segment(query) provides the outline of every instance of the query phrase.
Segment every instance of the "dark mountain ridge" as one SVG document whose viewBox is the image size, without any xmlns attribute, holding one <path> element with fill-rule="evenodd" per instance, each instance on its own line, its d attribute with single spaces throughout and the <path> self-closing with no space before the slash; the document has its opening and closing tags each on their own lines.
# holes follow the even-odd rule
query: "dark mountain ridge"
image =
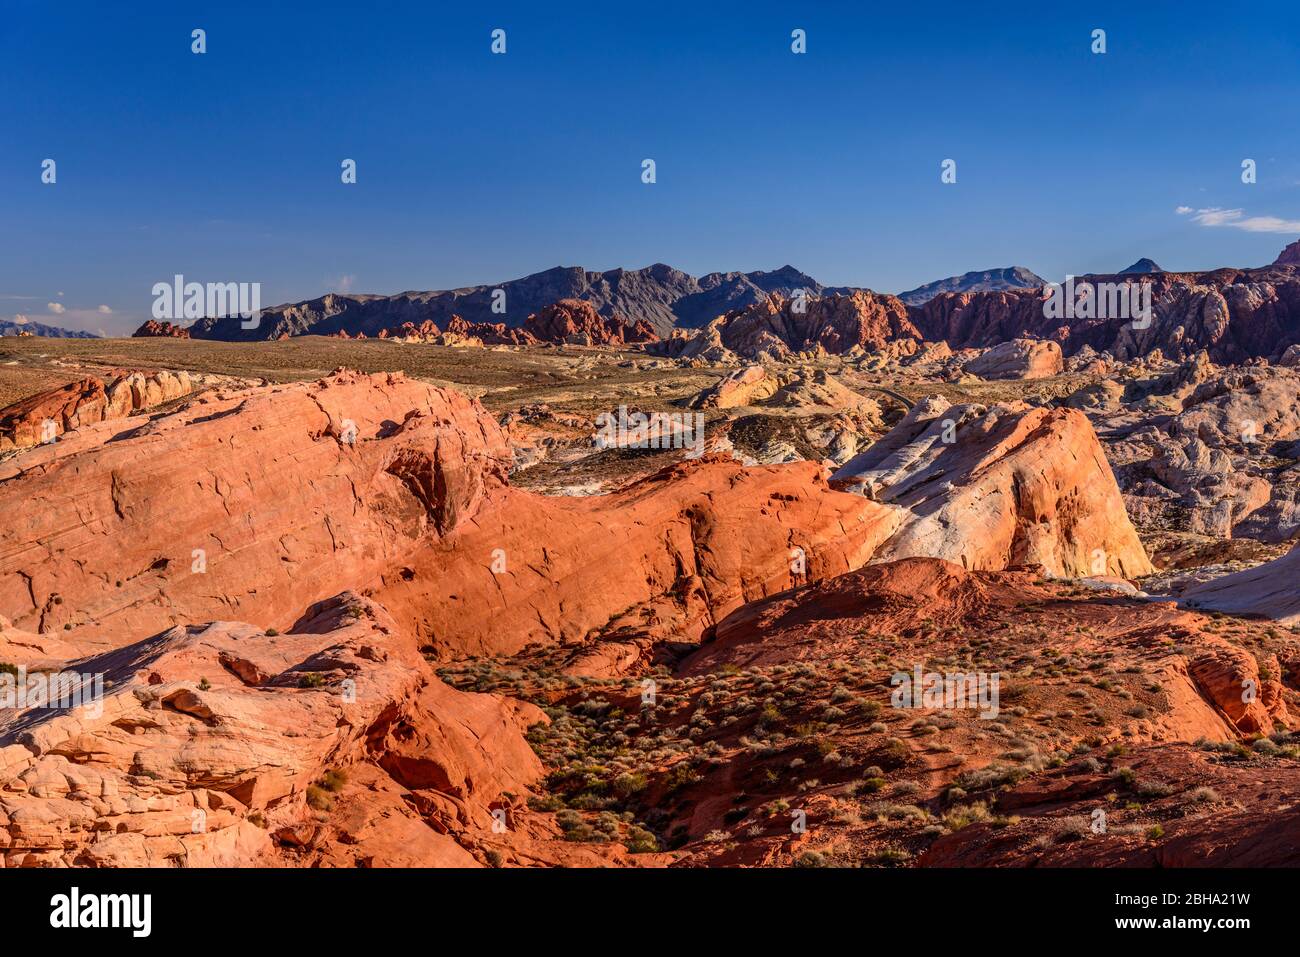
<svg viewBox="0 0 1300 957">
<path fill-rule="evenodd" d="M 938 280 L 897 295 L 907 306 L 920 306 L 941 293 L 954 292 L 997 291 L 1007 289 L 1040 288 L 1046 281 L 1022 265 L 978 271 L 970 271 L 961 275 Z"/>
</svg>

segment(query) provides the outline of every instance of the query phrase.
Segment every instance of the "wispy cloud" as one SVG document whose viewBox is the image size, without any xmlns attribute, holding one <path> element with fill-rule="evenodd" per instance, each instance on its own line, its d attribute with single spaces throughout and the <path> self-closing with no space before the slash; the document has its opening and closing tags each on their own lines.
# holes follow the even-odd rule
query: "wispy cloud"
<svg viewBox="0 0 1300 957">
<path fill-rule="evenodd" d="M 47 308 L 51 313 L 58 314 L 63 314 L 66 310 L 62 304 L 56 302 L 47 302 Z"/>
<path fill-rule="evenodd" d="M 327 288 L 331 291 L 343 294 L 350 293 L 355 282 L 355 275 L 350 274 L 346 274 L 326 281 Z"/>
<path fill-rule="evenodd" d="M 1225 209 L 1216 207 L 1196 209 L 1180 205 L 1175 211 L 1180 215 L 1190 215 L 1192 221 L 1202 226 L 1211 227 L 1229 227 L 1249 232 L 1293 234 L 1300 233 L 1300 220 L 1289 220 L 1274 216 L 1246 216 L 1244 209 Z"/>
</svg>

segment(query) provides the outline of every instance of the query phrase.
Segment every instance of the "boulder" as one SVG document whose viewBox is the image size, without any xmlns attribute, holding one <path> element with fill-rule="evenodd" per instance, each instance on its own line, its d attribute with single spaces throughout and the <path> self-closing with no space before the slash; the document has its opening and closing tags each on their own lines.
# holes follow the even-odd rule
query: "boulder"
<svg viewBox="0 0 1300 957">
<path fill-rule="evenodd" d="M 1118 486 L 1088 418 L 1076 410 L 968 404 L 950 407 L 943 398 L 933 397 L 917 404 L 891 432 L 836 471 L 831 484 L 909 510 L 899 528 L 877 552 L 876 561 L 918 556 L 944 558 L 970 569 L 998 569 L 1036 563 L 1052 574 L 1080 577 L 1109 574 L 1134 578 L 1153 569 L 1125 512 Z"/>
<path fill-rule="evenodd" d="M 1058 343 L 1048 340 L 1015 339 L 995 346 L 965 365 L 965 372 L 986 379 L 1034 379 L 1045 378 L 1060 374 L 1063 369 L 1063 355 Z"/>
</svg>

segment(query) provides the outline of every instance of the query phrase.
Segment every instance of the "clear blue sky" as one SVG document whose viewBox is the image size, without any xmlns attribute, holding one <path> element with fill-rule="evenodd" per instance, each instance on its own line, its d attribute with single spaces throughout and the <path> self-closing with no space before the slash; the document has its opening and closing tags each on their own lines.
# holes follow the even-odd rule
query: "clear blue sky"
<svg viewBox="0 0 1300 957">
<path fill-rule="evenodd" d="M 1266 264 L 1300 232 L 1300 16 L 1296 4 L 1088 3 L 1066 13 L 1053 4 L 534 3 L 530 4 L 150 2 L 124 4 L 6 0 L 0 11 L 0 211 L 0 314 L 119 334 L 149 315 L 152 285 L 179 272 L 196 281 L 261 281 L 264 305 L 317 296 L 332 288 L 381 293 L 499 281 L 560 264 L 600 269 L 664 261 L 693 273 L 797 265 L 823 282 L 897 291 L 971 269 L 1023 264 L 1046 276 L 1120 269 L 1142 255 L 1173 269 Z M 489 32 L 507 29 L 508 54 L 491 55 Z M 358 185 L 339 183 L 342 159 L 358 161 Z M 940 184 L 942 159 L 958 160 L 958 184 Z M 1258 161 L 1258 184 L 1241 184 L 1241 159 Z M 190 53 L 192 28 L 207 29 L 208 53 Z M 790 53 L 790 31 L 807 30 L 808 54 Z M 1107 29 L 1107 54 L 1090 53 L 1090 31 Z M 57 160 L 57 185 L 40 184 L 40 162 Z M 640 162 L 655 158 L 659 182 L 643 186 Z"/>
</svg>

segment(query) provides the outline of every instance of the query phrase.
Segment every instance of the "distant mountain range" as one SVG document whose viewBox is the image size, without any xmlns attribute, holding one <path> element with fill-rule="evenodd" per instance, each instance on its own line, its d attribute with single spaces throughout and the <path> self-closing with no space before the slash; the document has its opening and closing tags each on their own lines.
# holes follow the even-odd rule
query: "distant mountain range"
<svg viewBox="0 0 1300 957">
<path fill-rule="evenodd" d="M 264 309 L 256 329 L 244 329 L 238 317 L 201 319 L 188 328 L 192 337 L 227 340 L 263 340 L 302 335 L 364 334 L 370 338 L 410 323 L 417 328 L 427 322 L 445 330 L 454 315 L 472 323 L 492 323 L 516 330 L 528 317 L 563 299 L 587 301 L 603 317 L 619 316 L 630 325 L 643 321 L 664 338 L 675 329 L 701 329 L 719 315 L 764 302 L 773 292 L 789 298 L 802 288 L 811 296 L 848 295 L 861 291 L 883 299 L 892 299 L 861 287 L 828 287 L 789 264 L 773 271 L 715 272 L 698 277 L 660 263 L 639 269 L 614 269 L 596 273 L 580 267 L 557 267 L 517 279 L 449 290 L 409 291 L 391 295 L 329 293 L 318 298 Z M 1019 293 L 1041 289 L 1046 280 L 1023 266 L 1012 266 L 971 272 L 938 280 L 897 295 L 909 312 L 953 309 L 943 297 L 951 292 L 969 295 Z M 1142 258 L 1117 275 L 1169 275 L 1150 258 Z M 1283 251 L 1276 265 L 1300 263 L 1299 241 Z"/>
<path fill-rule="evenodd" d="M 898 298 L 910 306 L 920 306 L 941 293 L 979 292 L 1042 287 L 1046 281 L 1025 267 L 1012 266 L 1002 268 L 968 272 L 959 276 L 938 280 L 899 294 Z"/>
<path fill-rule="evenodd" d="M 698 278 L 662 263 L 639 269 L 592 272 L 579 267 L 558 267 L 510 281 L 439 291 L 409 291 L 389 296 L 331 293 L 311 300 L 264 309 L 257 329 L 243 329 L 239 318 L 206 318 L 190 326 L 191 337 L 227 340 L 260 340 L 307 334 L 332 335 L 341 332 L 372 337 L 408 322 L 418 326 L 427 319 L 443 329 L 454 314 L 472 323 L 491 322 L 519 328 L 530 315 L 564 298 L 589 301 L 602 316 L 618 315 L 631 324 L 643 319 L 662 337 L 675 328 L 698 329 L 722 313 L 748 307 L 776 292 L 788 297 L 800 288 L 813 296 L 854 293 L 861 287 L 828 287 L 790 265 L 771 271 L 710 273 Z M 1045 281 L 1023 266 L 972 272 L 925 285 L 900 296 L 905 304 L 920 305 L 944 291 L 970 292 L 1040 287 Z M 493 312 L 495 290 L 504 291 L 504 312 Z"/>
<path fill-rule="evenodd" d="M 99 338 L 94 334 L 82 331 L 70 330 L 63 328 L 29 320 L 22 322 L 10 320 L 0 320 L 0 335 L 7 336 L 16 336 L 23 332 L 27 332 L 34 336 L 39 336 L 51 338 Z"/>
<path fill-rule="evenodd" d="M 443 328 L 454 314 L 470 322 L 504 323 L 508 327 L 520 327 L 530 315 L 564 298 L 589 301 L 602 316 L 619 315 L 630 324 L 643 319 L 663 336 L 676 327 L 695 328 L 705 325 L 718 314 L 750 305 L 777 291 L 789 295 L 799 287 L 814 295 L 822 294 L 824 286 L 789 265 L 773 271 L 711 273 L 698 278 L 662 263 L 640 269 L 591 272 L 579 267 L 558 267 L 510 281 L 441 291 L 409 291 L 390 296 L 328 294 L 317 299 L 265 309 L 258 329 L 244 330 L 238 318 L 202 319 L 190 327 L 191 337 L 229 340 L 278 338 L 282 335 L 363 333 L 370 337 L 408 321 L 418 325 L 427 319 Z M 504 290 L 504 312 L 493 312 L 494 292 Z"/>
</svg>

